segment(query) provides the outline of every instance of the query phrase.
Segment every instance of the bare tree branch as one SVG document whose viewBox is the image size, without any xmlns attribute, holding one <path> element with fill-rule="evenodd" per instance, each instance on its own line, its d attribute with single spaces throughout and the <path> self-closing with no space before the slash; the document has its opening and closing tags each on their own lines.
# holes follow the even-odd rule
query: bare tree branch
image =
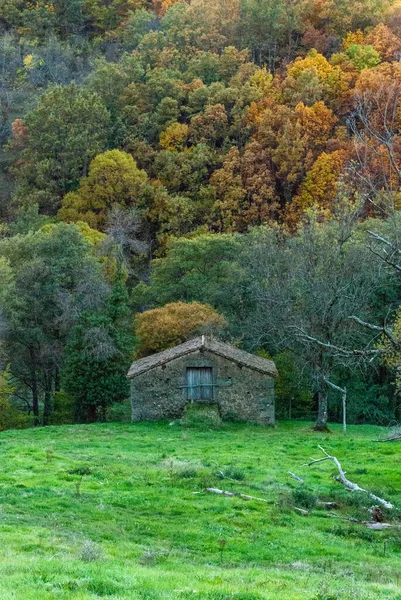
<svg viewBox="0 0 401 600">
<path fill-rule="evenodd" d="M 324 448 L 319 445 L 319 449 L 325 454 L 325 457 L 318 459 L 314 459 L 312 458 L 310 462 L 305 464 L 304 466 L 310 466 L 314 464 L 328 460 L 332 460 L 338 469 L 339 475 L 335 478 L 339 481 L 348 489 L 352 491 L 357 491 L 361 492 L 366 493 L 374 500 L 378 502 L 388 509 L 393 509 L 394 505 L 387 501 L 373 494 L 362 488 L 357 484 L 352 482 L 346 478 L 346 472 L 344 472 L 340 463 L 336 457 L 328 454 L 324 449 Z"/>
</svg>

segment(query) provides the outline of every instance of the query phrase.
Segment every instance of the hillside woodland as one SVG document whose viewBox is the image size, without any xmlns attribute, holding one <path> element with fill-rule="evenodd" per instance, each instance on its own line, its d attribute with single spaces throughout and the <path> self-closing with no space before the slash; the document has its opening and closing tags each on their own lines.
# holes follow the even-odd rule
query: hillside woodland
<svg viewBox="0 0 401 600">
<path fill-rule="evenodd" d="M 389 424 L 400 418 L 401 305 L 401 220 L 401 2 L 397 0 L 152 0 L 0 0 L 0 362 L 0 429 L 124 418 L 124 402 L 128 395 L 126 372 L 134 356 L 143 356 L 181 342 L 200 332 L 214 334 L 251 352 L 275 358 L 280 374 L 277 384 L 277 413 L 280 418 L 316 418 L 319 430 L 341 417 L 341 397 L 326 381 L 348 389 L 348 418 L 355 423 Z"/>
</svg>

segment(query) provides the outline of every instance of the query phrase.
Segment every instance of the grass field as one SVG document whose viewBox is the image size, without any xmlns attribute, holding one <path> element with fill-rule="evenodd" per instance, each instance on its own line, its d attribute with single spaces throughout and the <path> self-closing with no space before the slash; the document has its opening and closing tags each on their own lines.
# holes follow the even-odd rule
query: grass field
<svg viewBox="0 0 401 600">
<path fill-rule="evenodd" d="M 380 599 L 401 600 L 401 529 L 378 532 L 350 522 L 329 518 L 324 510 L 313 507 L 311 516 L 298 515 L 293 506 L 312 507 L 315 497 L 339 502 L 338 514 L 367 518 L 366 508 L 372 504 L 365 495 L 346 492 L 333 478 L 334 466 L 330 461 L 309 468 L 301 466 L 311 456 L 319 456 L 318 443 L 338 457 L 352 480 L 401 506 L 401 443 L 372 443 L 378 434 L 378 427 L 349 426 L 349 436 L 344 440 L 339 427 L 333 425 L 331 434 L 312 433 L 309 424 L 281 423 L 275 430 L 229 424 L 214 432 L 161 424 L 108 424 L 54 427 L 0 433 L 0 600 L 166 599 L 249 600 L 272 599 L 299 600 Z M 266 502 L 201 493 L 208 485 L 264 498 Z M 289 469 L 306 479 L 303 486 L 288 476 Z M 221 471 L 231 479 L 222 480 L 216 473 Z"/>
</svg>

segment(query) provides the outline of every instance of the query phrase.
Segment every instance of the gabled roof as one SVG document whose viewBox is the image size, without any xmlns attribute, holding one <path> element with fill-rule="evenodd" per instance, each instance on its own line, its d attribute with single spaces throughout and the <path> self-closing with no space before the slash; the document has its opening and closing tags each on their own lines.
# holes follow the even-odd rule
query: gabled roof
<svg viewBox="0 0 401 600">
<path fill-rule="evenodd" d="M 201 350 L 206 350 L 212 353 L 259 372 L 265 373 L 273 377 L 278 375 L 276 367 L 273 361 L 262 358 L 249 353 L 222 342 L 204 336 L 200 336 L 167 350 L 145 357 L 134 362 L 130 368 L 127 377 L 131 379 L 161 365 L 166 364 L 170 361 Z"/>
</svg>

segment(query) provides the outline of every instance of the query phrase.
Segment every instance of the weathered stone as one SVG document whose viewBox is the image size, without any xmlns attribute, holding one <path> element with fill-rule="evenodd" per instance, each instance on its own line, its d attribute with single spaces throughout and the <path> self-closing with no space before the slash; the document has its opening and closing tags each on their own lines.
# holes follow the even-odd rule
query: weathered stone
<svg viewBox="0 0 401 600">
<path fill-rule="evenodd" d="M 221 419 L 244 421 L 265 425 L 274 424 L 274 377 L 276 373 L 274 363 L 257 357 L 236 349 L 220 342 L 192 344 L 188 342 L 170 351 L 142 359 L 133 364 L 128 375 L 131 379 L 132 421 L 168 419 L 177 419 L 183 416 L 188 399 L 187 369 L 206 367 L 212 369 L 213 397 L 206 400 L 200 399 L 195 402 L 218 404 Z M 146 371 L 142 368 L 146 363 Z M 228 349 L 225 353 L 224 346 Z"/>
</svg>

